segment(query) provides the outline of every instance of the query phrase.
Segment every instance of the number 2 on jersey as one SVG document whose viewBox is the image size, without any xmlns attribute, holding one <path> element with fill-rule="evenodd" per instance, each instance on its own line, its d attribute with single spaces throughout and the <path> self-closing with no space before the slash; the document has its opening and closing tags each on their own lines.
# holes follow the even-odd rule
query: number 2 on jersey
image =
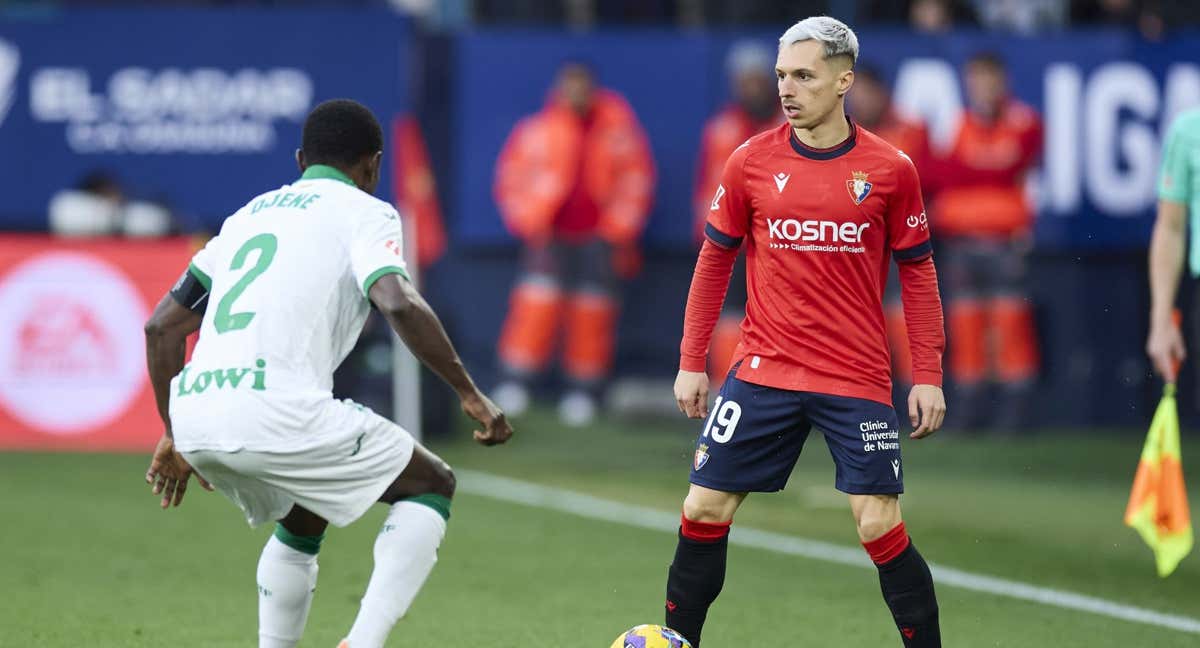
<svg viewBox="0 0 1200 648">
<path fill-rule="evenodd" d="M 741 408 L 739 404 L 733 401 L 723 401 L 723 397 L 718 396 L 709 419 L 702 436 L 709 437 L 711 431 L 711 439 L 718 443 L 725 443 L 730 440 L 740 419 L 741 413 Z"/>
<path fill-rule="evenodd" d="M 254 265 L 230 289 L 221 299 L 214 317 L 214 326 L 219 334 L 246 328 L 256 315 L 254 311 L 232 313 L 233 302 L 238 299 L 246 288 L 270 266 L 277 249 L 277 238 L 274 234 L 264 233 L 251 238 L 234 254 L 230 267 L 232 271 L 240 270 L 245 264 L 249 253 L 254 250 L 260 251 Z"/>
</svg>

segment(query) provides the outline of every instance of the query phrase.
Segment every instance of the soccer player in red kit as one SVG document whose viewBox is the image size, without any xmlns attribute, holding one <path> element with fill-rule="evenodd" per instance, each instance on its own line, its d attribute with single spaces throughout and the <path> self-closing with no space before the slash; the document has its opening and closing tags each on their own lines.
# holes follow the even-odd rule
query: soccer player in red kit
<svg viewBox="0 0 1200 648">
<path fill-rule="evenodd" d="M 724 581 L 728 534 L 734 513 L 748 493 L 782 490 L 812 426 L 822 430 L 836 465 L 835 488 L 847 494 L 860 539 L 878 569 L 883 594 L 906 648 L 941 646 L 937 604 L 930 569 L 909 538 L 901 518 L 898 495 L 903 491 L 899 421 L 891 403 L 891 375 L 881 296 L 892 256 L 898 264 L 912 356 L 914 386 L 907 401 L 914 440 L 939 429 L 946 411 L 942 388 L 943 323 L 927 223 L 915 167 L 905 154 L 847 119 L 843 101 L 853 82 L 858 39 L 846 25 L 829 17 L 812 17 L 793 25 L 780 40 L 776 67 L 779 95 L 788 124 L 751 138 L 731 155 L 715 193 L 688 299 L 675 395 L 680 409 L 693 418 L 708 418 L 697 443 L 675 556 L 667 581 L 666 623 L 698 647 L 704 620 Z M 736 251 L 746 244 L 748 298 L 741 342 L 710 415 L 705 367 L 711 333 L 719 315 Z"/>
</svg>

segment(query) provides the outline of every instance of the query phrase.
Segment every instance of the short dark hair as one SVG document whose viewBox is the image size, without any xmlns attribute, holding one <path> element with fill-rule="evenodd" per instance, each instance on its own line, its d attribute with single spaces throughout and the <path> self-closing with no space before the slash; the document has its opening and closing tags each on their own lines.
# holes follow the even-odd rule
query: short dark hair
<svg viewBox="0 0 1200 648">
<path fill-rule="evenodd" d="M 303 127 L 301 146 L 308 164 L 326 164 L 340 166 L 352 166 L 364 158 L 383 149 L 383 136 L 380 124 L 371 111 L 364 105 L 350 99 L 335 99 L 322 102 L 310 112 Z"/>
<path fill-rule="evenodd" d="M 106 170 L 102 169 L 96 169 L 87 173 L 79 182 L 76 187 L 78 190 L 89 193 L 101 193 L 113 191 L 120 192 L 120 184 L 114 176 Z"/>
<path fill-rule="evenodd" d="M 1004 59 L 998 52 L 992 51 L 981 51 L 973 54 L 967 61 L 967 66 L 981 66 L 986 67 L 1003 74 L 1006 70 L 1006 65 Z"/>
</svg>

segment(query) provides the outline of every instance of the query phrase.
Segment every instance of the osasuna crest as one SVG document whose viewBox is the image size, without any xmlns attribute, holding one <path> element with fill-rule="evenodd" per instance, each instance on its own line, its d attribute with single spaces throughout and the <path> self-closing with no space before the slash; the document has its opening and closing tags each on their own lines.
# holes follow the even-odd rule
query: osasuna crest
<svg viewBox="0 0 1200 648">
<path fill-rule="evenodd" d="M 694 469 L 698 471 L 706 464 L 709 458 L 708 450 L 709 445 L 701 443 L 696 450 L 694 460 Z"/>
<path fill-rule="evenodd" d="M 852 173 L 852 180 L 847 180 L 846 185 L 849 192 L 856 205 L 861 204 L 869 194 L 873 186 L 870 182 L 867 181 L 868 173 L 860 171 L 856 171 Z"/>
</svg>

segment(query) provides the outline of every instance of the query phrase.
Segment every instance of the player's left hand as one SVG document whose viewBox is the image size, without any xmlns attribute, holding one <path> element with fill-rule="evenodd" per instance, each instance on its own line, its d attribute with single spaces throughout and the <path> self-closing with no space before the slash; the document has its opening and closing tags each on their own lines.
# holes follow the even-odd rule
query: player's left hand
<svg viewBox="0 0 1200 648">
<path fill-rule="evenodd" d="M 177 452 L 172 439 L 164 434 L 159 440 L 145 477 L 147 483 L 152 484 L 152 493 L 156 495 L 162 494 L 161 507 L 166 510 L 174 501 L 174 506 L 179 506 L 185 494 L 188 482 L 194 471 L 181 454 Z M 201 475 L 195 474 L 201 486 L 210 491 L 214 489 Z"/>
<path fill-rule="evenodd" d="M 910 421 L 915 429 L 909 438 L 920 439 L 930 435 L 940 429 L 944 420 L 947 408 L 943 391 L 940 387 L 926 384 L 913 385 L 908 398 L 908 405 Z"/>
</svg>

